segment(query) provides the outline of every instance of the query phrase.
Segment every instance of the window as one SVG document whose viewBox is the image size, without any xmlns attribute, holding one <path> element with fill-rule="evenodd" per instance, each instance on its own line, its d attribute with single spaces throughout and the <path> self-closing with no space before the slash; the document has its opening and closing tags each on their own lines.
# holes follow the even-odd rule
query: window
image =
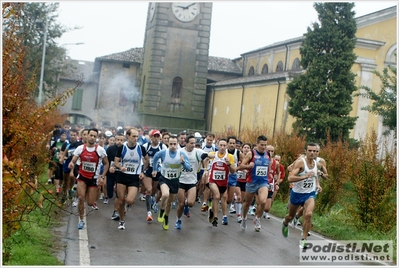
<svg viewBox="0 0 399 268">
<path fill-rule="evenodd" d="M 301 69 L 300 64 L 300 60 L 297 58 L 296 58 L 293 63 L 292 68 L 292 70 L 299 70 Z"/>
<path fill-rule="evenodd" d="M 180 99 L 181 95 L 182 83 L 182 78 L 178 77 L 175 77 L 173 80 L 172 91 L 172 95 L 170 96 L 174 99 Z"/>
<path fill-rule="evenodd" d="M 83 89 L 79 88 L 78 87 L 75 91 L 74 95 L 73 93 L 72 106 L 72 110 L 82 110 L 82 105 L 83 93 Z"/>
<path fill-rule="evenodd" d="M 276 68 L 276 72 L 282 72 L 283 70 L 283 62 L 281 61 L 279 61 Z"/>
<path fill-rule="evenodd" d="M 130 68 L 130 64 L 124 63 L 123 64 L 123 68 Z"/>
<path fill-rule="evenodd" d="M 266 64 L 264 64 L 262 68 L 261 74 L 267 74 L 268 72 L 268 65 Z"/>
<path fill-rule="evenodd" d="M 79 124 L 83 126 L 89 126 L 90 122 L 94 121 L 93 120 L 87 116 L 78 114 L 71 113 L 69 114 L 68 115 L 68 119 L 71 123 L 72 124 Z"/>
<path fill-rule="evenodd" d="M 254 74 L 254 68 L 255 67 L 251 66 L 248 73 L 248 76 L 253 76 Z"/>
</svg>

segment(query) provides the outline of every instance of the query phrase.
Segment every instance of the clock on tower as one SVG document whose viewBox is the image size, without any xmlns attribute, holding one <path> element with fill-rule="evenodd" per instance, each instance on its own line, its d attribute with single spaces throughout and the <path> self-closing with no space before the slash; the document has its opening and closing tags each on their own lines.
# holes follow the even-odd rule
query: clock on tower
<svg viewBox="0 0 399 268">
<path fill-rule="evenodd" d="M 211 22 L 212 2 L 175 2 L 171 3 L 163 2 L 149 3 L 147 23 L 145 34 L 143 62 L 141 66 L 139 87 L 140 99 L 138 106 L 138 114 L 140 123 L 157 127 L 205 130 L 205 109 L 207 74 Z"/>
</svg>

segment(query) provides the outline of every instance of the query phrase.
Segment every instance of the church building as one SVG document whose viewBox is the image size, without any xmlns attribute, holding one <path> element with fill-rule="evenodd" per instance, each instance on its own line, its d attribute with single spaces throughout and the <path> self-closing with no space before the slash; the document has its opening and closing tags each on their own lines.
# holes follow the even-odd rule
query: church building
<svg viewBox="0 0 399 268">
<path fill-rule="evenodd" d="M 295 118 L 288 114 L 289 97 L 286 93 L 287 84 L 296 76 L 304 72 L 301 66 L 299 49 L 302 43 L 303 36 L 285 40 L 250 51 L 244 52 L 238 58 L 232 59 L 210 56 L 209 50 L 212 16 L 212 2 L 172 2 L 151 2 L 149 5 L 145 33 L 144 46 L 95 58 L 95 63 L 72 60 L 76 67 L 75 73 L 60 78 L 61 88 L 72 87 L 79 73 L 84 73 L 85 82 L 59 111 L 67 115 L 72 123 L 87 125 L 92 120 L 102 127 L 134 125 L 138 123 L 151 127 L 171 129 L 175 134 L 182 130 L 218 133 L 230 128 L 239 131 L 244 128 L 268 127 L 274 133 L 280 129 L 290 133 Z M 397 37 L 397 5 L 356 18 L 357 27 L 355 53 L 357 57 L 351 71 L 356 74 L 356 86 L 367 86 L 374 89 L 380 89 L 380 79 L 372 73 L 373 70 L 382 71 L 388 65 L 396 65 Z M 357 116 L 356 125 L 349 136 L 356 139 L 362 138 L 373 127 L 380 135 L 384 130 L 380 117 L 360 109 L 371 102 L 367 99 L 355 96 L 350 116 Z"/>
</svg>

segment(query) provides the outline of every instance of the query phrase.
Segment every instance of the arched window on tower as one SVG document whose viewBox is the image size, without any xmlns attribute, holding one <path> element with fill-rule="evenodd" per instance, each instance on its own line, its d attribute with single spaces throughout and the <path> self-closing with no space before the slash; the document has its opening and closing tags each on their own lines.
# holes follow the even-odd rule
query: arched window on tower
<svg viewBox="0 0 399 268">
<path fill-rule="evenodd" d="M 172 88 L 171 101 L 170 111 L 173 112 L 179 111 L 180 110 L 181 102 L 181 98 L 183 79 L 180 77 L 175 77 L 173 80 Z"/>
<path fill-rule="evenodd" d="M 279 61 L 276 68 L 276 72 L 283 72 L 283 62 L 281 61 Z"/>
<path fill-rule="evenodd" d="M 261 74 L 267 74 L 268 72 L 268 65 L 266 64 L 264 64 L 262 68 Z"/>
<path fill-rule="evenodd" d="M 292 70 L 300 70 L 301 68 L 300 64 L 300 60 L 297 58 L 295 58 L 295 59 L 292 66 Z"/>
<path fill-rule="evenodd" d="M 248 76 L 253 76 L 254 74 L 254 68 L 255 67 L 251 66 L 248 73 Z"/>
<path fill-rule="evenodd" d="M 173 79 L 172 92 L 172 99 L 180 99 L 182 86 L 183 81 L 182 78 L 178 77 L 176 77 Z"/>
</svg>

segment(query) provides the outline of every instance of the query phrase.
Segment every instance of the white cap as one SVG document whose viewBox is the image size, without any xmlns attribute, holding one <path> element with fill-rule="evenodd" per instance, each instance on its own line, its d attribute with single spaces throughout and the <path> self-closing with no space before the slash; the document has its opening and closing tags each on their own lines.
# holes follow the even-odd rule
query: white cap
<svg viewBox="0 0 399 268">
<path fill-rule="evenodd" d="M 106 130 L 105 135 L 108 137 L 112 136 L 112 132 L 111 131 L 107 131 Z"/>
<path fill-rule="evenodd" d="M 195 132 L 194 135 L 196 138 L 201 138 L 202 137 L 200 133 L 199 132 Z"/>
</svg>

